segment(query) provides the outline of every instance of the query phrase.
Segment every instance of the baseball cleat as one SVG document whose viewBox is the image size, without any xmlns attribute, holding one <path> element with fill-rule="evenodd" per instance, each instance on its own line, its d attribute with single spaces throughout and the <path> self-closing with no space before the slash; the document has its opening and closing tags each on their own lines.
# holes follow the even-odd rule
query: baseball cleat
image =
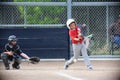
<svg viewBox="0 0 120 80">
<path fill-rule="evenodd" d="M 69 66 L 70 65 L 65 65 L 64 68 L 66 71 L 67 69 Z"/>
<path fill-rule="evenodd" d="M 69 66 L 68 62 L 66 62 L 64 66 L 65 71 Z"/>
<path fill-rule="evenodd" d="M 92 66 L 88 66 L 88 70 L 93 70 Z"/>
<path fill-rule="evenodd" d="M 10 70 L 10 67 L 5 67 L 5 70 Z"/>
<path fill-rule="evenodd" d="M 13 64 L 12 65 L 13 69 L 20 69 L 20 66 L 18 64 L 17 66 Z"/>
</svg>

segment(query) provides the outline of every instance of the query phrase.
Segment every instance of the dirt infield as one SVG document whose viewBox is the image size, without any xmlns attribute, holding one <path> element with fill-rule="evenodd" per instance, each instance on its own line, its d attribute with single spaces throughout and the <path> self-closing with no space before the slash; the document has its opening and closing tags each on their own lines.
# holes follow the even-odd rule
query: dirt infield
<svg viewBox="0 0 120 80">
<path fill-rule="evenodd" d="M 14 69 L 8 70 L 4 70 L 4 67 L 2 62 L 0 62 L 0 80 L 120 80 L 120 60 L 106 60 L 108 61 L 103 60 L 101 61 L 99 60 L 95 61 L 96 60 L 92 61 L 93 67 L 94 69 L 92 71 L 88 71 L 88 70 L 83 61 L 81 61 L 69 67 L 68 70 L 64 70 L 63 67 L 65 62 L 63 61 L 50 61 L 46 62 L 48 61 L 40 62 L 40 63 L 35 65 L 31 64 L 26 63 L 28 62 L 23 62 L 21 65 L 21 69 L 19 70 L 12 70 Z"/>
</svg>

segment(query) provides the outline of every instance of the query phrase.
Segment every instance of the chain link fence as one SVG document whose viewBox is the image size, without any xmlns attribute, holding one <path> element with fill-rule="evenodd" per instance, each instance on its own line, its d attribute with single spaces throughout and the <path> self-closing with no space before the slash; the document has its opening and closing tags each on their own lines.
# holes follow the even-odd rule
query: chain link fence
<svg viewBox="0 0 120 80">
<path fill-rule="evenodd" d="M 2 5 L 1 7 L 2 9 L 1 16 L 2 14 L 1 19 L 1 24 L 64 24 L 67 18 L 66 15 L 67 17 L 66 10 L 67 10 L 66 7 L 62 6 L 42 6 L 34 5 L 30 6 L 22 5 L 24 6 L 18 5 L 20 6 L 16 5 Z"/>
<path fill-rule="evenodd" d="M 109 39 L 108 28 L 109 28 L 111 24 L 115 22 L 117 18 L 120 13 L 120 7 L 119 2 L 79 2 L 71 2 L 67 1 L 69 2 L 13 2 L 15 3 L 9 2 L 1 2 L 0 9 L 0 28 L 9 27 L 48 27 L 63 27 L 65 24 L 68 18 L 73 18 L 78 22 L 76 23 L 81 24 L 85 23 L 87 28 L 87 34 L 94 34 L 94 38 L 93 43 L 95 43 L 91 46 L 92 54 L 110 54 L 110 49 L 111 49 L 110 45 L 111 43 Z M 120 54 L 119 51 L 120 50 L 116 50 L 114 54 Z"/>
<path fill-rule="evenodd" d="M 94 34 L 94 45 L 91 46 L 92 54 L 111 54 L 110 52 L 111 50 L 111 44 L 109 36 L 108 30 L 111 24 L 115 23 L 117 20 L 118 15 L 119 17 L 120 11 L 120 6 L 118 5 L 110 6 L 112 5 L 108 6 L 104 6 L 102 5 L 100 6 L 73 6 L 72 9 L 72 17 L 76 19 L 77 21 L 77 23 L 81 24 L 85 23 L 87 26 L 86 25 L 87 29 L 87 33 L 88 35 L 90 34 Z M 120 54 L 120 50 L 118 48 L 113 54 Z"/>
</svg>

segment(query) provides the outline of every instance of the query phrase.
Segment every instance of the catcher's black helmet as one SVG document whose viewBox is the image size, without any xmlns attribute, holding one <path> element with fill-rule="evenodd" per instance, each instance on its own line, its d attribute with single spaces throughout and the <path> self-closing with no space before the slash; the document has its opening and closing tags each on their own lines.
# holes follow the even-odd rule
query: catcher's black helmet
<svg viewBox="0 0 120 80">
<path fill-rule="evenodd" d="M 9 42 L 13 41 L 17 41 L 17 39 L 15 35 L 11 35 L 8 37 L 8 41 L 11 41 Z"/>
</svg>

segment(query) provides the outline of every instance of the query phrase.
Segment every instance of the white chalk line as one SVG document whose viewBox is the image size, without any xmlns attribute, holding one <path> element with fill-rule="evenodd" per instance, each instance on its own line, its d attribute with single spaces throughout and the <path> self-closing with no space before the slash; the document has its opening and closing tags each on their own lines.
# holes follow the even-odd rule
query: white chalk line
<svg viewBox="0 0 120 80">
<path fill-rule="evenodd" d="M 64 77 L 65 77 L 71 80 L 83 80 L 83 79 L 71 76 L 67 74 L 61 72 L 57 72 L 58 75 Z"/>
</svg>

